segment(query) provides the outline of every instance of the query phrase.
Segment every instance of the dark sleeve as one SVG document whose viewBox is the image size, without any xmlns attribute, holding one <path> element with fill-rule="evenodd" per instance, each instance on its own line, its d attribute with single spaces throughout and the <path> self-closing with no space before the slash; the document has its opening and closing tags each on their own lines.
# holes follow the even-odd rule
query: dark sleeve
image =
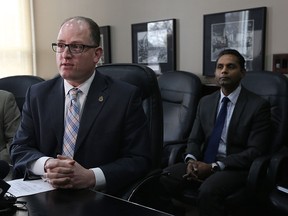
<svg viewBox="0 0 288 216">
<path fill-rule="evenodd" d="M 106 189 L 107 193 L 113 193 L 130 185 L 136 180 L 143 176 L 147 173 L 149 169 L 151 164 L 150 151 L 150 141 L 147 122 L 147 118 L 145 114 L 142 106 L 142 102 L 139 91 L 134 91 L 131 95 L 130 99 L 127 105 L 124 124 L 122 126 L 121 144 L 122 142 L 120 157 L 116 160 L 102 166 L 100 166 L 105 176 L 106 180 Z"/>
</svg>

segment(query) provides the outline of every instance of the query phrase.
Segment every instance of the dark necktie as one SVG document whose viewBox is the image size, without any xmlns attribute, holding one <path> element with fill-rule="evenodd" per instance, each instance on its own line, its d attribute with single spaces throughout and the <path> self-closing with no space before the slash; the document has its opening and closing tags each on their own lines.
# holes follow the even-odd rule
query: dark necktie
<svg viewBox="0 0 288 216">
<path fill-rule="evenodd" d="M 222 132 L 227 114 L 227 103 L 230 101 L 228 97 L 224 97 L 222 100 L 222 105 L 219 113 L 213 130 L 208 143 L 204 156 L 204 162 L 208 163 L 212 163 L 215 162 L 217 153 L 218 151 L 220 141 Z"/>
<path fill-rule="evenodd" d="M 70 100 L 67 111 L 65 128 L 63 140 L 63 152 L 62 154 L 67 156 L 71 158 L 73 158 L 75 145 L 77 137 L 79 127 L 80 117 L 79 112 L 80 114 L 80 106 L 78 101 L 77 100 L 78 93 L 82 91 L 81 90 L 76 88 L 72 88 L 69 92 Z"/>
</svg>

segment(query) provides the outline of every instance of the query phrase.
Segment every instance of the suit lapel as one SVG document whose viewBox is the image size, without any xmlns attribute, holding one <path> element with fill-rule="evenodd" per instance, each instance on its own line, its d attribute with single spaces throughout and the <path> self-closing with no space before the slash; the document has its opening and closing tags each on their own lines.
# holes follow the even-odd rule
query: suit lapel
<svg viewBox="0 0 288 216">
<path fill-rule="evenodd" d="M 230 131 L 234 131 L 234 128 L 236 128 L 242 113 L 245 108 L 246 104 L 247 98 L 246 90 L 242 87 L 237 101 L 231 118 L 229 128 L 228 135 L 227 139 L 229 139 L 229 134 L 232 132 Z"/>
<path fill-rule="evenodd" d="M 57 141 L 57 147 L 56 152 L 61 154 L 62 150 L 63 141 L 64 127 L 64 102 L 65 97 L 63 79 L 59 77 L 56 84 L 55 83 L 55 88 L 51 88 L 51 95 L 50 93 L 47 99 L 47 100 L 54 104 L 51 108 L 50 114 L 51 124 L 55 134 Z"/>
<path fill-rule="evenodd" d="M 209 113 L 211 115 L 207 116 L 207 119 L 206 119 L 208 123 L 209 124 L 211 129 L 210 131 L 211 133 L 213 129 L 215 124 L 217 114 L 218 106 L 220 95 L 220 91 L 214 93 L 218 95 L 216 96 L 212 95 L 210 102 L 210 106 L 208 106 L 205 108 L 209 110 L 209 111 L 205 113 Z"/>
<path fill-rule="evenodd" d="M 76 153 L 79 147 L 84 141 L 92 126 L 103 107 L 109 96 L 106 90 L 107 90 L 108 84 L 106 80 L 96 71 L 94 80 L 93 80 L 89 89 L 81 119 L 80 123 L 80 127 L 78 132 L 77 139 L 75 147 L 75 151 Z"/>
</svg>

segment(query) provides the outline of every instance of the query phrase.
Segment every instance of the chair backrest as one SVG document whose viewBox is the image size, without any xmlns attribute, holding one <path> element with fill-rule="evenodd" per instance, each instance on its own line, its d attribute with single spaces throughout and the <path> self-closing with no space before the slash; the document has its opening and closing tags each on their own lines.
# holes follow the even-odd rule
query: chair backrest
<svg viewBox="0 0 288 216">
<path fill-rule="evenodd" d="M 45 80 L 37 76 L 27 75 L 16 75 L 18 76 L 13 76 L 1 78 L 0 81 L 0 88 L 1 90 L 5 90 L 9 92 L 13 93 L 14 96 L 17 104 L 20 111 L 21 113 L 23 105 L 25 101 L 26 92 L 29 87 L 34 84 L 44 81 Z"/>
<path fill-rule="evenodd" d="M 182 143 L 182 144 L 186 145 L 187 140 L 191 131 L 195 117 L 199 100 L 201 96 L 202 91 L 202 86 L 200 78 L 194 74 L 186 71 L 173 71 L 167 72 L 159 76 L 158 81 L 162 99 L 163 109 L 164 133 L 163 146 L 164 144 L 162 163 L 162 167 L 166 166 L 170 163 L 169 160 L 173 148 L 176 148 L 177 145 Z"/>
<path fill-rule="evenodd" d="M 154 71 L 151 68 L 136 64 L 125 63 L 121 64 L 108 64 L 102 65 L 97 67 L 97 71 L 103 74 L 129 83 L 136 86 L 141 90 L 142 94 L 143 107 L 145 112 L 148 119 L 151 139 L 151 149 L 153 161 L 153 169 L 159 168 L 162 154 L 163 140 L 163 119 L 161 98 L 156 75 Z"/>
<path fill-rule="evenodd" d="M 251 91 L 261 96 L 269 101 L 271 105 L 271 116 L 273 129 L 272 140 L 270 151 L 271 154 L 280 150 L 283 146 L 283 144 L 286 144 L 288 140 L 288 104 L 288 78 L 284 75 L 279 73 L 267 71 L 250 71 L 252 72 L 247 72 L 245 76 L 242 81 L 242 85 Z"/>
</svg>

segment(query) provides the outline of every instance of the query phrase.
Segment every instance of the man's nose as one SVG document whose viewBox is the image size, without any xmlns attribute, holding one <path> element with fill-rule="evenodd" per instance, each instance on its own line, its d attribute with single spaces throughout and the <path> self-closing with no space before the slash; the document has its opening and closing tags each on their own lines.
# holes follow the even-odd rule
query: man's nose
<svg viewBox="0 0 288 216">
<path fill-rule="evenodd" d="M 69 56 L 71 56 L 71 54 L 70 50 L 68 46 L 67 45 L 64 49 L 63 53 L 62 54 L 64 57 Z"/>
<path fill-rule="evenodd" d="M 221 73 L 227 73 L 227 67 L 225 66 L 223 66 L 222 70 L 221 68 Z"/>
</svg>

